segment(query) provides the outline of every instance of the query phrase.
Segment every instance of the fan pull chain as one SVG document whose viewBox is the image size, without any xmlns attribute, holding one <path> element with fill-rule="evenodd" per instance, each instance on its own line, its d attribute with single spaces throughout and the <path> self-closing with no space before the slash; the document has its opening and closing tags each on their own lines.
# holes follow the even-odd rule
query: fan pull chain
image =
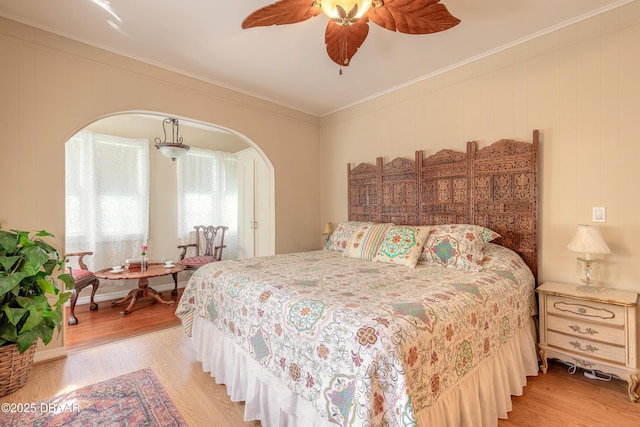
<svg viewBox="0 0 640 427">
<path fill-rule="evenodd" d="M 348 31 L 346 26 L 343 26 L 340 43 L 340 56 L 339 75 L 341 76 L 343 72 L 342 70 L 342 66 L 345 61 L 345 50 L 347 49 L 348 41 Z M 342 37 L 344 33 L 344 43 L 342 43 L 343 38 Z"/>
</svg>

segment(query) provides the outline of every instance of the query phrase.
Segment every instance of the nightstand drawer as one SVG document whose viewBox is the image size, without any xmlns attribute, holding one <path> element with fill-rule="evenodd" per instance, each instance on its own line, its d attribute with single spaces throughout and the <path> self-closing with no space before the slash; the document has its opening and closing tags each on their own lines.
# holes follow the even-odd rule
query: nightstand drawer
<svg viewBox="0 0 640 427">
<path fill-rule="evenodd" d="M 536 289 L 539 296 L 540 318 L 540 332 L 539 353 L 542 364 L 541 369 L 543 373 L 547 373 L 549 357 L 572 363 L 587 370 L 596 370 L 614 375 L 627 380 L 629 399 L 633 402 L 640 401 L 640 360 L 637 353 L 640 343 L 640 300 L 638 292 L 606 288 L 597 293 L 582 292 L 576 285 L 553 282 L 545 282 Z"/>
<path fill-rule="evenodd" d="M 625 324 L 625 308 L 621 306 L 590 301 L 586 301 L 555 296 L 548 296 L 547 303 L 547 313 L 570 317 L 576 319 L 589 320 L 595 322 L 611 325 L 615 325 L 623 327 Z"/>
<path fill-rule="evenodd" d="M 607 326 L 597 323 L 584 322 L 580 319 L 565 317 L 561 317 L 550 315 L 547 318 L 547 330 L 559 332 L 581 338 L 604 342 L 611 344 L 624 346 L 626 341 L 625 332 L 623 328 L 617 328 L 614 326 Z"/>
<path fill-rule="evenodd" d="M 548 330 L 548 345 L 570 351 L 581 355 L 610 361 L 623 364 L 626 362 L 625 348 L 568 335 L 562 334 Z"/>
</svg>

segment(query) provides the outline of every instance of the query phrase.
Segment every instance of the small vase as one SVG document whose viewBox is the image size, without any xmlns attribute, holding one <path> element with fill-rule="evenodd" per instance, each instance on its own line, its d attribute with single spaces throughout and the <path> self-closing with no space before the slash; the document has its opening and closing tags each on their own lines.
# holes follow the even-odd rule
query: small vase
<svg viewBox="0 0 640 427">
<path fill-rule="evenodd" d="M 141 262 L 141 271 L 144 272 L 147 270 L 147 258 L 143 256 Z"/>
</svg>

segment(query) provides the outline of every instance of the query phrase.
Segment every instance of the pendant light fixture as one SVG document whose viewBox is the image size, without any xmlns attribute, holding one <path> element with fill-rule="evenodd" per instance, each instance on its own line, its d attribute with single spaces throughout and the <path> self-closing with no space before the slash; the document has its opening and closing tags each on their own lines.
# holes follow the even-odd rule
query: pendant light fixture
<svg viewBox="0 0 640 427">
<path fill-rule="evenodd" d="M 174 161 L 178 158 L 186 154 L 190 147 L 182 143 L 183 138 L 179 136 L 179 123 L 178 119 L 172 118 L 164 118 L 163 123 L 164 141 L 159 138 L 160 137 L 155 138 L 155 146 L 165 157 L 170 158 Z M 167 131 L 166 126 L 171 125 L 171 140 L 167 142 Z"/>
</svg>

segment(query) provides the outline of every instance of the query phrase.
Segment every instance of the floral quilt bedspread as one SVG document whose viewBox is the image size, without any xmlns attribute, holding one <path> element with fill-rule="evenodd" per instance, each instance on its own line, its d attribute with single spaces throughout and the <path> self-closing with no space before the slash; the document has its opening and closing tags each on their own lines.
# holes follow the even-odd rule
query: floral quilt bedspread
<svg viewBox="0 0 640 427">
<path fill-rule="evenodd" d="M 485 248 L 484 270 L 476 273 L 463 272 L 434 265 L 419 264 L 415 269 L 394 265 L 341 257 L 340 253 L 326 250 L 212 263 L 194 273 L 185 290 L 176 313 L 190 336 L 192 316 L 200 316 L 211 321 L 271 374 L 309 401 L 323 417 L 339 425 L 416 425 L 415 414 L 432 404 L 444 392 L 525 325 L 535 309 L 533 276 L 522 260 L 508 249 L 490 244 Z"/>
</svg>

